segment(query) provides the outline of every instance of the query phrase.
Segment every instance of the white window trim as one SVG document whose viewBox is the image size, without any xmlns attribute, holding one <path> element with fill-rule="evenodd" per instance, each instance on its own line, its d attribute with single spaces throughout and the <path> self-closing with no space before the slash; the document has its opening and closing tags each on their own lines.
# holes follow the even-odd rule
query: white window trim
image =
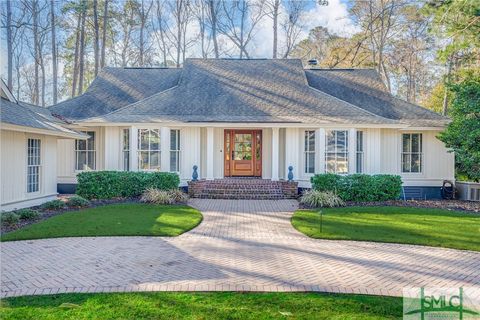
<svg viewBox="0 0 480 320">
<path fill-rule="evenodd" d="M 74 140 L 74 172 L 76 173 L 80 173 L 86 171 L 96 171 L 97 169 L 97 165 L 98 161 L 97 156 L 97 144 L 99 136 L 97 130 L 81 130 L 82 133 L 93 132 L 95 133 L 94 146 L 93 150 L 87 150 L 89 149 L 81 150 L 77 150 L 77 141 L 79 140 Z M 93 152 L 94 166 L 94 168 L 85 170 L 83 169 L 77 169 L 78 159 L 78 151 L 84 151 Z M 88 148 L 88 142 L 86 139 L 86 145 Z"/>
<path fill-rule="evenodd" d="M 43 139 L 37 136 L 27 136 L 25 141 L 26 151 L 26 155 L 25 172 L 24 176 L 26 180 L 25 181 L 25 193 L 28 198 L 37 196 L 43 193 L 43 170 L 44 156 L 44 152 L 42 152 L 42 145 L 44 144 Z M 39 155 L 40 165 L 28 165 L 28 140 L 39 140 Z M 38 191 L 28 192 L 28 167 L 38 167 Z"/>
<path fill-rule="evenodd" d="M 162 171 L 162 141 L 161 128 L 145 128 L 137 128 L 137 171 L 153 172 Z M 148 149 L 141 149 L 141 136 L 140 131 L 142 130 L 157 131 L 159 137 L 158 150 L 154 149 L 151 149 L 151 143 L 149 139 Z M 159 164 L 159 168 L 152 169 L 150 159 L 151 157 L 150 152 L 159 152 L 158 158 Z M 140 167 L 141 163 L 141 152 L 148 152 L 148 169 L 144 169 Z"/>
<path fill-rule="evenodd" d="M 132 165 L 130 160 L 131 158 L 130 154 L 131 150 L 131 139 L 130 134 L 131 136 L 131 131 L 129 127 L 124 127 L 120 129 L 120 168 L 124 171 L 131 171 L 131 167 Z M 127 131 L 129 136 L 128 141 L 128 148 L 126 149 L 125 150 L 124 135 L 125 130 Z M 128 155 L 128 159 L 129 165 L 128 170 L 125 170 L 125 153 L 129 154 Z"/>
<path fill-rule="evenodd" d="M 328 128 L 326 129 L 325 130 L 325 137 L 324 135 L 325 145 L 323 154 L 324 162 L 325 162 L 324 167 L 324 173 L 331 173 L 343 175 L 346 175 L 351 173 L 350 166 L 351 161 L 350 150 L 350 129 L 346 128 Z M 337 170 L 337 165 L 335 162 L 335 172 L 328 172 L 327 167 L 328 166 L 327 155 L 329 153 L 333 153 L 328 151 L 328 143 L 327 139 L 329 131 L 344 131 L 347 133 L 346 140 L 347 143 L 346 148 L 346 153 L 345 151 L 347 162 L 347 172 L 343 173 L 339 173 Z M 337 154 L 340 154 L 336 151 L 334 151 L 336 160 L 337 158 Z"/>
<path fill-rule="evenodd" d="M 307 177 L 314 176 L 317 171 L 317 139 L 318 139 L 316 130 L 314 129 L 306 129 L 302 131 L 301 139 L 302 139 L 301 143 L 301 147 L 303 151 L 302 154 L 302 160 L 301 164 L 303 168 L 302 172 L 305 177 Z M 313 132 L 314 134 L 314 147 L 313 151 L 309 151 L 305 150 L 306 131 L 307 132 Z M 314 154 L 313 165 L 314 169 L 313 173 L 307 172 L 307 167 L 306 163 L 307 159 L 307 154 Z"/>
<path fill-rule="evenodd" d="M 177 154 L 177 169 L 179 170 L 173 171 L 172 171 L 171 164 L 170 160 L 169 163 L 169 171 L 174 173 L 180 173 L 181 171 L 181 158 L 182 156 L 181 151 L 182 131 L 178 128 L 169 128 L 170 132 L 170 138 L 171 136 L 172 131 L 178 131 L 177 150 L 172 150 L 171 141 L 169 141 L 169 152 L 170 152 L 169 156 L 171 157 L 171 152 L 176 152 Z"/>
<path fill-rule="evenodd" d="M 361 173 L 365 173 L 365 131 L 360 129 L 356 131 L 355 150 L 356 155 L 355 164 L 355 173 Z M 362 144 L 361 142 L 362 147 L 362 151 L 358 152 L 358 133 L 361 132 L 362 136 Z M 361 161 L 361 165 L 362 169 L 361 172 L 358 171 L 358 159 L 362 160 Z"/>
<path fill-rule="evenodd" d="M 405 131 L 400 133 L 399 146 L 399 171 L 402 176 L 404 176 L 409 177 L 407 176 L 416 177 L 421 177 L 425 175 L 425 144 L 424 142 L 425 136 L 423 132 L 413 131 Z M 403 134 L 420 134 L 421 136 L 421 146 L 422 152 L 420 152 L 421 162 L 420 171 L 418 172 L 404 172 L 403 169 Z"/>
</svg>

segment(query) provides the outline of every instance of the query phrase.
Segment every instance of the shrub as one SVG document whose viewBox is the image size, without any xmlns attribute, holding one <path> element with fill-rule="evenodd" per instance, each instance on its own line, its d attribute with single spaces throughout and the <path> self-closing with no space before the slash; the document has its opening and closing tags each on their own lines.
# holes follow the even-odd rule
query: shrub
<svg viewBox="0 0 480 320">
<path fill-rule="evenodd" d="M 16 210 L 15 212 L 19 217 L 20 219 L 27 220 L 34 219 L 38 217 L 39 216 L 39 212 L 35 210 L 26 208 L 24 209 Z"/>
<path fill-rule="evenodd" d="M 141 198 L 140 201 L 148 203 L 161 204 L 172 204 L 175 202 L 175 198 L 173 194 L 170 192 L 165 190 L 161 190 L 153 188 L 149 188 L 143 193 Z"/>
<path fill-rule="evenodd" d="M 178 188 L 179 182 L 178 174 L 165 172 L 133 172 L 111 171 L 90 171 L 77 174 L 78 185 L 77 186 L 77 194 L 87 199 L 108 199 L 120 197 L 135 197 L 141 195 L 147 188 L 154 188 L 162 190 L 169 190 Z"/>
<path fill-rule="evenodd" d="M 331 191 L 325 191 L 309 190 L 304 192 L 300 199 L 300 202 L 310 207 L 314 208 L 331 207 L 344 206 L 345 204 L 343 200 L 337 195 Z"/>
<path fill-rule="evenodd" d="M 395 200 L 399 198 L 401 194 L 401 190 L 402 182 L 400 176 L 396 175 L 387 175 L 381 174 L 377 175 L 357 174 L 347 175 L 325 174 L 314 175 L 311 179 L 312 189 L 319 191 L 331 191 L 336 193 L 343 201 L 378 201 Z"/>
<path fill-rule="evenodd" d="M 181 190 L 179 189 L 173 189 L 169 191 L 173 198 L 175 203 L 185 203 L 187 202 L 189 198 L 187 194 Z"/>
<path fill-rule="evenodd" d="M 80 208 L 81 207 L 85 207 L 89 206 L 90 203 L 91 202 L 86 199 L 80 196 L 76 195 L 71 197 L 70 197 L 67 202 L 67 206 L 72 207 Z"/>
<path fill-rule="evenodd" d="M 20 218 L 16 213 L 12 212 L 2 212 L 1 215 L 1 223 L 7 225 L 14 225 L 18 223 Z"/>
<path fill-rule="evenodd" d="M 41 209 L 44 210 L 57 210 L 62 209 L 65 207 L 65 203 L 61 200 L 57 199 L 56 200 L 52 200 L 45 203 L 40 206 Z"/>
</svg>

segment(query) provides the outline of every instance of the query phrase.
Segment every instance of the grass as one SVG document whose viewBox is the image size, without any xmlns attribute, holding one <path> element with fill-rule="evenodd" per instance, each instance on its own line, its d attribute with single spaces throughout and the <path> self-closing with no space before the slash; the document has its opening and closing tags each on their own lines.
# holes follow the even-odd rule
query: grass
<svg viewBox="0 0 480 320">
<path fill-rule="evenodd" d="M 11 319 L 33 319 L 37 320 L 56 319 L 197 319 L 360 319 L 400 319 L 402 315 L 402 298 L 371 296 L 309 293 L 172 293 L 159 293 L 116 293 L 94 294 L 68 294 L 44 296 L 30 296 L 4 299 L 0 311 L 0 318 L 4 320 Z"/>
<path fill-rule="evenodd" d="M 471 214 L 462 212 L 437 209 L 411 208 L 400 207 L 347 207 L 341 208 L 323 209 L 323 225 L 322 232 L 320 232 L 320 218 L 317 211 L 309 210 L 297 210 L 292 217 L 292 225 L 299 231 L 310 237 L 328 239 L 374 241 L 423 245 L 480 251 L 480 215 Z"/>
<path fill-rule="evenodd" d="M 81 210 L 58 215 L 1 236 L 1 241 L 21 240 L 47 238 L 88 236 L 177 236 L 197 226 L 203 220 L 200 211 L 187 206 L 139 204 L 115 204 Z"/>
</svg>

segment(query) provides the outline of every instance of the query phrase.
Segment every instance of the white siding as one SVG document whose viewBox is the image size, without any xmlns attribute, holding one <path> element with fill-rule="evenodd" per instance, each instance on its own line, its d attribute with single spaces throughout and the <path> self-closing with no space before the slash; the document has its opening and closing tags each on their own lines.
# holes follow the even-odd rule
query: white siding
<svg viewBox="0 0 480 320">
<path fill-rule="evenodd" d="M 57 137 L 13 131 L 1 130 L 1 148 L 0 157 L 1 174 L 0 178 L 1 184 L 1 209 L 6 211 L 40 204 L 54 198 L 56 195 L 57 186 L 56 182 L 57 170 L 56 156 L 57 150 Z M 27 138 L 41 139 L 41 145 L 40 191 L 33 193 L 27 193 L 26 180 L 27 152 Z"/>
</svg>

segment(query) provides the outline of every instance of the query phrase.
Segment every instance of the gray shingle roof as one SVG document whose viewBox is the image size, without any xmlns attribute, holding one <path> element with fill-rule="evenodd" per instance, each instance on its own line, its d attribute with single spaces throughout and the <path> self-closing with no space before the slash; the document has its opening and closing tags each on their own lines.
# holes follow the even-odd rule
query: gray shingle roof
<svg viewBox="0 0 480 320">
<path fill-rule="evenodd" d="M 192 122 L 279 122 L 322 123 L 394 123 L 396 122 L 373 114 L 308 86 L 306 77 L 300 60 L 268 60 L 188 59 L 185 64 L 183 73 L 178 85 L 114 112 L 88 120 L 86 121 L 113 122 L 152 122 L 169 121 Z"/>
<path fill-rule="evenodd" d="M 149 96 L 169 88 L 177 84 L 181 73 L 181 69 L 155 68 L 113 68 L 107 67 L 102 69 L 85 93 L 77 97 L 59 103 L 50 107 L 51 112 L 72 120 L 77 120 L 102 115 L 143 99 Z"/>
<path fill-rule="evenodd" d="M 367 69 L 310 69 L 305 71 L 310 86 L 376 114 L 389 119 L 397 120 L 401 123 L 423 126 L 444 126 L 449 120 L 449 119 L 429 110 L 397 98 L 390 94 L 375 70 Z"/>
<path fill-rule="evenodd" d="M 16 103 L 1 97 L 0 110 L 0 119 L 2 123 L 31 128 L 52 131 L 53 134 L 68 135 L 74 137 L 83 138 L 88 136 L 65 127 L 66 123 L 55 117 L 50 113 L 48 109 L 27 104 L 22 102 Z"/>
</svg>

